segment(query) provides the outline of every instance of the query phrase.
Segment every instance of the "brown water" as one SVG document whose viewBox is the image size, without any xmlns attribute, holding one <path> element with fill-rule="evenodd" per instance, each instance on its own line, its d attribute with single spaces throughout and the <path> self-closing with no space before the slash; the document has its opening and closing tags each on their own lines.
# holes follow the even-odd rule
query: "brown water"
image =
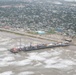
<svg viewBox="0 0 76 75">
<path fill-rule="evenodd" d="M 60 48 L 45 49 L 43 50 L 37 50 L 25 52 L 21 52 L 17 54 L 12 54 L 8 49 L 12 47 L 16 44 L 16 40 L 11 40 L 11 36 L 10 39 L 7 35 L 6 39 L 4 35 L 3 34 L 0 38 L 0 75 L 76 75 L 76 46 L 71 46 L 63 48 L 62 47 Z M 24 41 L 23 39 L 23 43 L 24 45 L 26 41 L 27 43 L 27 40 Z M 35 39 L 32 39 L 28 38 L 28 39 L 33 41 Z M 40 41 L 42 42 L 44 41 L 41 41 L 40 39 L 39 43 Z M 17 44 L 19 44 L 18 42 Z"/>
</svg>

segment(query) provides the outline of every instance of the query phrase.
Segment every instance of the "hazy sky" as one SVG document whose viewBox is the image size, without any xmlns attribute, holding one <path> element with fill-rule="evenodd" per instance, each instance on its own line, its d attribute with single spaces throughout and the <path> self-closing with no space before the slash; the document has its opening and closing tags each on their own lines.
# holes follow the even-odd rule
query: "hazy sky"
<svg viewBox="0 0 76 75">
<path fill-rule="evenodd" d="M 1 1 L 19 1 L 17 0 L 0 0 Z M 76 0 L 61 0 L 64 1 L 70 1 L 68 2 L 76 1 Z M 31 0 L 18 0 L 21 1 L 33 1 Z M 57 1 L 59 0 L 55 0 Z M 39 0 L 37 0 L 37 1 L 38 1 Z M 45 1 L 46 0 L 44 0 L 44 1 Z"/>
<path fill-rule="evenodd" d="M 67 1 L 76 1 L 76 0 L 64 0 Z"/>
</svg>

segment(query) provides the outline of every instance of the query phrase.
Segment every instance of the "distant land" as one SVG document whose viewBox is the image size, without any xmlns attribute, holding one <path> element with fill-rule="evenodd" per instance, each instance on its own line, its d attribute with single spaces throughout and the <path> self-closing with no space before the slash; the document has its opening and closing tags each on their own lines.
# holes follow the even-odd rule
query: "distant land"
<svg viewBox="0 0 76 75">
<path fill-rule="evenodd" d="M 76 0 L 0 0 L 0 27 L 3 27 L 8 26 L 14 28 L 24 28 L 26 30 L 35 30 L 33 31 L 38 30 L 45 30 L 43 31 L 51 30 L 52 28 L 56 29 L 60 29 L 64 32 L 67 32 L 68 35 L 69 33 L 72 34 L 76 35 L 76 2 L 75 2 Z"/>
</svg>

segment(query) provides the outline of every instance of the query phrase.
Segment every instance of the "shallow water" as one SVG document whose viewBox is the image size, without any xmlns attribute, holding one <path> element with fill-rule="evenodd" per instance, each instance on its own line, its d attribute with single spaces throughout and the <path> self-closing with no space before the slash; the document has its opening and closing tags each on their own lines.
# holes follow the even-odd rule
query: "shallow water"
<svg viewBox="0 0 76 75">
<path fill-rule="evenodd" d="M 30 51 L 23 53 L 23 52 L 16 54 L 12 54 L 11 51 L 10 53 L 8 49 L 14 46 L 15 44 L 13 43 L 17 42 L 15 40 L 11 40 L 11 38 L 0 37 L 0 46 L 1 44 L 0 49 L 0 75 L 76 75 L 76 49 L 75 51 L 76 47 L 74 45 L 73 49 L 71 46 L 67 48 L 60 48 L 46 49 L 42 50 Z"/>
</svg>

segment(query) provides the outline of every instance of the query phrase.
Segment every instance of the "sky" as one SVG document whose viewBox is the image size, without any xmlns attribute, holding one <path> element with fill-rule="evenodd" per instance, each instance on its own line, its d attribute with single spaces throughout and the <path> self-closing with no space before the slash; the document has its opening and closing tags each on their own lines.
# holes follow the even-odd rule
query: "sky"
<svg viewBox="0 0 76 75">
<path fill-rule="evenodd" d="M 73 2 L 76 1 L 76 0 L 64 0 L 64 1 L 72 2 L 73 1 Z M 0 0 L 0 1 L 13 1 L 13 0 Z M 21 0 L 21 1 L 28 1 L 28 0 Z M 14 1 L 18 1 L 18 0 L 14 0 Z M 32 0 L 29 0 L 29 1 L 32 1 Z M 55 0 L 58 1 L 58 0 Z M 19 0 L 20 1 L 20 0 Z M 45 0 L 44 0 L 45 1 Z M 63 1 L 63 0 L 62 0 Z"/>
<path fill-rule="evenodd" d="M 64 0 L 67 1 L 76 1 L 76 0 Z"/>
</svg>

